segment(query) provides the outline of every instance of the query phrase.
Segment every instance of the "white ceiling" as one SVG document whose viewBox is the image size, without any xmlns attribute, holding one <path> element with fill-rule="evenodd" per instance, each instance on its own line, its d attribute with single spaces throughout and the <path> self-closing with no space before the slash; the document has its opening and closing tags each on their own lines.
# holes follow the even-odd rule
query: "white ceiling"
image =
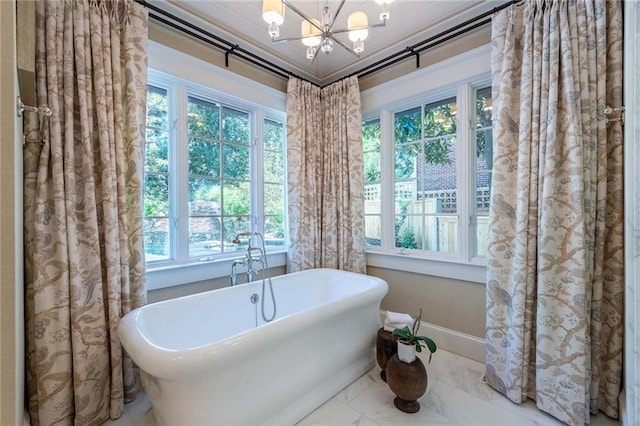
<svg viewBox="0 0 640 426">
<path fill-rule="evenodd" d="M 305 48 L 299 40 L 273 44 L 267 30 L 267 25 L 262 18 L 262 0 L 217 0 L 213 1 L 197 0 L 180 1 L 176 0 L 157 0 L 149 2 L 168 12 L 175 14 L 296 74 L 320 84 L 326 84 L 361 69 L 365 66 L 448 29 L 457 24 L 494 8 L 506 0 L 395 0 L 390 5 L 390 18 L 385 27 L 371 29 L 365 43 L 365 50 L 359 57 L 337 45 L 329 55 L 319 53 L 313 62 L 306 59 Z M 373 0 L 347 0 L 335 21 L 334 29 L 346 27 L 347 16 L 358 9 L 367 13 L 370 24 L 380 22 L 378 17 L 381 7 Z M 326 3 L 333 14 L 337 9 L 341 0 L 290 0 L 296 7 L 309 16 L 319 18 Z M 300 34 L 301 17 L 287 9 L 284 23 L 280 28 L 280 37 L 294 37 Z M 334 35 L 347 45 L 351 46 L 346 33 Z"/>
</svg>

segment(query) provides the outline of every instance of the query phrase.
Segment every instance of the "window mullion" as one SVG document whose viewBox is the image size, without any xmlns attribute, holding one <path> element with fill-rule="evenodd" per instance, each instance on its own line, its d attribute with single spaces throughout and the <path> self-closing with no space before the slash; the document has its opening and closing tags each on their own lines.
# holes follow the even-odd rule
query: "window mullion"
<svg viewBox="0 0 640 426">
<path fill-rule="evenodd" d="M 472 135 L 474 130 L 472 124 L 472 105 L 473 89 L 470 84 L 463 84 L 458 89 L 458 116 L 457 137 L 458 179 L 457 183 L 458 191 L 457 195 L 458 235 L 459 256 L 462 261 L 466 262 L 470 261 L 472 244 L 471 237 L 471 222 L 470 217 L 473 213 L 470 207 L 475 185 L 473 177 L 473 173 L 475 169 L 473 162 L 475 156 L 472 143 Z"/>
<path fill-rule="evenodd" d="M 189 194 L 188 176 L 189 172 L 188 161 L 188 153 L 189 149 L 188 138 L 187 113 L 187 100 L 188 94 L 185 85 L 177 85 L 175 98 L 176 112 L 175 116 L 177 124 L 174 131 L 175 137 L 175 155 L 176 161 L 173 162 L 175 173 L 174 185 L 175 189 L 174 206 L 176 214 L 176 220 L 177 226 L 176 233 L 177 235 L 175 247 L 176 251 L 176 259 L 178 263 L 189 263 L 188 249 L 189 237 L 189 197 L 183 194 Z"/>
<path fill-rule="evenodd" d="M 264 236 L 264 216 L 265 218 L 264 207 L 264 115 L 261 108 L 253 114 L 252 136 L 251 134 L 252 145 L 250 150 L 251 160 L 250 172 L 251 204 L 250 209 L 253 223 L 252 227 L 253 231 L 258 232 Z"/>
<path fill-rule="evenodd" d="M 381 248 L 385 251 L 395 251 L 394 202 L 394 164 L 395 160 L 394 147 L 393 116 L 391 111 L 384 109 L 380 113 L 381 144 L 380 142 L 381 157 L 380 161 L 381 177 Z"/>
</svg>

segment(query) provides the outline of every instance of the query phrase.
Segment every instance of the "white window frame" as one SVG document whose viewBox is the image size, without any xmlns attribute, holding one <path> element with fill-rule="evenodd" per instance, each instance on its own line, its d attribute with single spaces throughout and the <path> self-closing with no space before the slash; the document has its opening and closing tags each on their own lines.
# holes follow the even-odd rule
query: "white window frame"
<svg viewBox="0 0 640 426">
<path fill-rule="evenodd" d="M 263 233 L 263 207 L 262 187 L 264 183 L 263 172 L 263 125 L 265 118 L 286 124 L 286 95 L 283 93 L 180 52 L 167 48 L 156 43 L 150 42 L 148 84 L 166 89 L 169 97 L 169 153 L 170 173 L 178 176 L 170 182 L 170 211 L 173 219 L 178 219 L 178 229 L 171 228 L 171 249 L 175 256 L 172 260 L 147 263 L 147 288 L 151 290 L 228 276 L 234 259 L 242 257 L 245 253 L 233 252 L 214 255 L 213 260 L 202 260 L 188 257 L 188 198 L 177 199 L 177 194 L 184 193 L 188 187 L 188 155 L 186 117 L 187 96 L 192 96 L 205 100 L 221 103 L 225 106 L 249 113 L 251 122 L 251 154 L 250 163 L 252 202 L 250 213 L 253 231 Z M 286 242 L 284 247 L 269 249 L 267 256 L 270 267 L 286 266 Z"/>
<path fill-rule="evenodd" d="M 475 205 L 470 194 L 475 187 L 475 121 L 475 90 L 491 84 L 490 73 L 490 46 L 483 46 L 365 91 L 361 95 L 363 121 L 379 117 L 381 128 L 381 211 L 382 242 L 380 247 L 367 246 L 367 265 L 473 282 L 484 283 L 486 275 L 486 259 L 470 256 L 475 230 L 471 218 L 475 211 Z M 458 106 L 457 148 L 456 155 L 458 166 L 458 253 L 454 254 L 421 250 L 409 250 L 395 247 L 394 213 L 394 114 L 418 106 L 443 99 L 456 95 Z"/>
</svg>

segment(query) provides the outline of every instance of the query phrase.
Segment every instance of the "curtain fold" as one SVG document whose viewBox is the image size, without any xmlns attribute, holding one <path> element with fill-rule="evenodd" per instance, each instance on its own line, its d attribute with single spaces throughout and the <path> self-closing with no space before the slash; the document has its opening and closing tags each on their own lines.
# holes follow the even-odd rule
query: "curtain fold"
<svg viewBox="0 0 640 426">
<path fill-rule="evenodd" d="M 607 121 L 604 106 L 621 107 L 622 95 L 622 7 L 618 1 L 592 0 L 564 1 L 537 0 L 511 6 L 494 17 L 492 25 L 492 47 L 494 159 L 488 253 L 487 296 L 487 382 L 515 402 L 523 402 L 527 397 L 535 399 L 538 407 L 570 425 L 589 423 L 589 414 L 600 410 L 617 419 L 622 376 L 623 310 L 623 211 L 622 130 L 620 121 Z"/>
<path fill-rule="evenodd" d="M 362 189 L 364 185 L 360 99 L 357 77 L 348 78 L 321 89 L 307 82 L 291 77 L 288 84 L 287 101 L 287 127 L 288 215 L 290 235 L 289 262 L 289 271 L 326 267 L 364 273 L 366 269 L 364 227 L 364 199 Z"/>
<path fill-rule="evenodd" d="M 145 303 L 144 256 L 142 241 L 142 185 L 146 112 L 146 74 L 147 11 L 130 0 L 98 1 L 43 0 L 36 2 L 36 88 L 38 105 L 48 105 L 53 112 L 41 143 L 26 143 L 24 156 L 25 268 L 25 297 L 28 403 L 32 424 L 98 424 L 122 414 L 124 401 L 133 399 L 138 389 L 134 364 L 123 352 L 117 333 L 118 320 L 126 313 Z M 30 141 L 40 136 L 38 120 L 25 116 L 25 134 Z"/>
</svg>

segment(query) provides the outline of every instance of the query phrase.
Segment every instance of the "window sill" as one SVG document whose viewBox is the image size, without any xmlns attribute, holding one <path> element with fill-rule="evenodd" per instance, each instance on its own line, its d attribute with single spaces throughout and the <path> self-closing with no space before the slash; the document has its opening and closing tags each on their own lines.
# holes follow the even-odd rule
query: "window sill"
<svg viewBox="0 0 640 426">
<path fill-rule="evenodd" d="M 486 265 L 479 263 L 466 263 L 452 260 L 430 259 L 414 255 L 395 253 L 388 253 L 367 251 L 367 266 L 371 266 L 402 271 L 447 278 L 484 284 L 486 281 Z"/>
<path fill-rule="evenodd" d="M 154 268 L 149 266 L 146 272 L 147 286 L 147 290 L 154 290 L 223 277 L 229 276 L 231 272 L 231 265 L 235 259 L 243 257 L 244 253 L 238 253 L 237 257 L 178 265 L 165 266 Z M 268 263 L 270 268 L 283 266 L 286 265 L 286 252 L 271 252 L 267 254 Z"/>
</svg>

